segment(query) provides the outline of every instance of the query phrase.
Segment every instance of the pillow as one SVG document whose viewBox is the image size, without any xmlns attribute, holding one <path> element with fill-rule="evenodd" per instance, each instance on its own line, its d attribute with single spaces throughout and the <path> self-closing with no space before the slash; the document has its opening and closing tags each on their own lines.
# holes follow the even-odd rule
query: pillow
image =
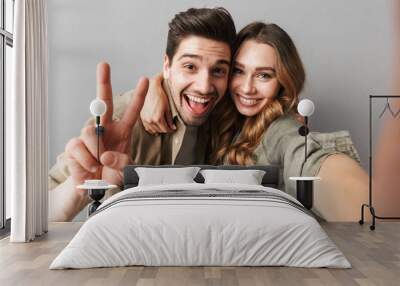
<svg viewBox="0 0 400 286">
<path fill-rule="evenodd" d="M 218 170 L 207 169 L 199 172 L 204 177 L 205 183 L 229 183 L 244 184 L 257 185 L 261 185 L 264 176 L 266 172 L 262 170 Z"/>
<path fill-rule="evenodd" d="M 201 168 L 197 167 L 191 167 L 169 168 L 156 168 L 136 167 L 135 170 L 139 177 L 138 186 L 154 185 L 175 184 L 191 183 L 195 183 L 194 179 Z"/>
</svg>

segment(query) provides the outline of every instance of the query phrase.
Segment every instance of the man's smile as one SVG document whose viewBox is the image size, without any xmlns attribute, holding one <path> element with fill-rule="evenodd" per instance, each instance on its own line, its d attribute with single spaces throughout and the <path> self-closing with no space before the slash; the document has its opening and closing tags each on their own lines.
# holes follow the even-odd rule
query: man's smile
<svg viewBox="0 0 400 286">
<path fill-rule="evenodd" d="M 196 94 L 190 93 L 183 93 L 184 102 L 186 102 L 184 104 L 188 110 L 196 116 L 202 116 L 208 114 L 209 111 L 213 108 L 214 104 L 214 103 L 218 97 L 209 95 L 207 96 L 201 96 Z"/>
</svg>

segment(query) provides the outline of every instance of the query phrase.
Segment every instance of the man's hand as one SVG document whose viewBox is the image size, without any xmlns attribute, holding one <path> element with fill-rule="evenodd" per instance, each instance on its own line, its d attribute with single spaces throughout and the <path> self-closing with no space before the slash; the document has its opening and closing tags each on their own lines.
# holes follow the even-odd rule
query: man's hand
<svg viewBox="0 0 400 286">
<path fill-rule="evenodd" d="M 112 184 L 122 185 L 122 171 L 125 166 L 132 163 L 131 144 L 131 138 L 132 130 L 137 120 L 143 105 L 148 88 L 148 78 L 143 78 L 139 79 L 131 100 L 125 111 L 121 120 L 117 121 L 113 121 L 113 103 L 111 82 L 110 75 L 110 66 L 106 63 L 99 63 L 97 67 L 97 97 L 106 103 L 107 109 L 106 113 L 101 118 L 101 125 L 105 128 L 105 132 L 100 138 L 99 146 L 100 162 L 97 162 L 97 137 L 95 133 L 95 125 L 83 128 L 79 137 L 71 139 L 67 144 L 65 150 L 68 160 L 68 166 L 72 180 L 75 186 L 82 184 L 88 179 L 102 179 Z M 85 196 L 86 192 L 83 190 L 77 192 L 81 196 Z"/>
</svg>

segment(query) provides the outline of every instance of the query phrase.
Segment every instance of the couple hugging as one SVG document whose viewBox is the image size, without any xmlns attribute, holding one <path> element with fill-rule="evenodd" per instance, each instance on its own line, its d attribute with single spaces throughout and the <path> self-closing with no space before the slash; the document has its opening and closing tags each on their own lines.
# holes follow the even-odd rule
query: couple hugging
<svg viewBox="0 0 400 286">
<path fill-rule="evenodd" d="M 305 73 L 302 62 L 295 46 L 289 35 L 277 25 L 258 22 L 250 23 L 236 34 L 234 20 L 225 8 L 192 8 L 175 15 L 170 22 L 162 73 L 151 79 L 141 78 L 133 91 L 113 96 L 111 85 L 110 66 L 106 63 L 99 63 L 97 67 L 97 97 L 106 103 L 107 111 L 100 120 L 106 131 L 100 143 L 100 164 L 96 161 L 97 143 L 93 119 L 87 122 L 79 137 L 73 138 L 66 144 L 65 151 L 57 157 L 57 162 L 49 171 L 50 220 L 69 221 L 90 202 L 86 191 L 75 188 L 86 180 L 101 178 L 112 184 L 122 185 L 122 169 L 129 164 L 146 164 L 155 165 L 172 164 L 187 165 L 191 164 L 280 165 L 281 189 L 295 197 L 295 183 L 289 180 L 289 176 L 319 176 L 323 180 L 316 186 L 314 210 L 326 220 L 357 220 L 360 205 L 367 199 L 368 177 L 358 164 L 359 157 L 347 131 L 328 133 L 310 132 L 307 143 L 308 157 L 304 163 L 304 138 L 297 133 L 302 121 L 296 109 L 305 79 Z"/>
</svg>

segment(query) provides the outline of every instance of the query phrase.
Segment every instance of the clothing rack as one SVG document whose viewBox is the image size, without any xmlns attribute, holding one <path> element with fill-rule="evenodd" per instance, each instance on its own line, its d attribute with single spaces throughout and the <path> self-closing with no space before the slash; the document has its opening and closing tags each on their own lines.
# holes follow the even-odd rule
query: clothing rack
<svg viewBox="0 0 400 286">
<path fill-rule="evenodd" d="M 359 224 L 362 225 L 364 224 L 364 209 L 365 207 L 369 208 L 370 212 L 372 216 L 372 223 L 370 226 L 370 230 L 375 230 L 376 219 L 387 220 L 396 220 L 400 219 L 400 217 L 389 217 L 381 216 L 377 215 L 373 206 L 372 195 L 372 169 L 373 164 L 372 153 L 372 103 L 373 99 L 379 99 L 386 98 L 387 102 L 384 109 L 379 118 L 381 118 L 388 107 L 390 112 L 395 119 L 398 115 L 400 117 L 399 112 L 394 113 L 390 106 L 389 98 L 400 98 L 400 95 L 370 95 L 369 98 L 369 200 L 368 204 L 363 204 L 361 207 L 361 219 L 359 220 Z"/>
</svg>

